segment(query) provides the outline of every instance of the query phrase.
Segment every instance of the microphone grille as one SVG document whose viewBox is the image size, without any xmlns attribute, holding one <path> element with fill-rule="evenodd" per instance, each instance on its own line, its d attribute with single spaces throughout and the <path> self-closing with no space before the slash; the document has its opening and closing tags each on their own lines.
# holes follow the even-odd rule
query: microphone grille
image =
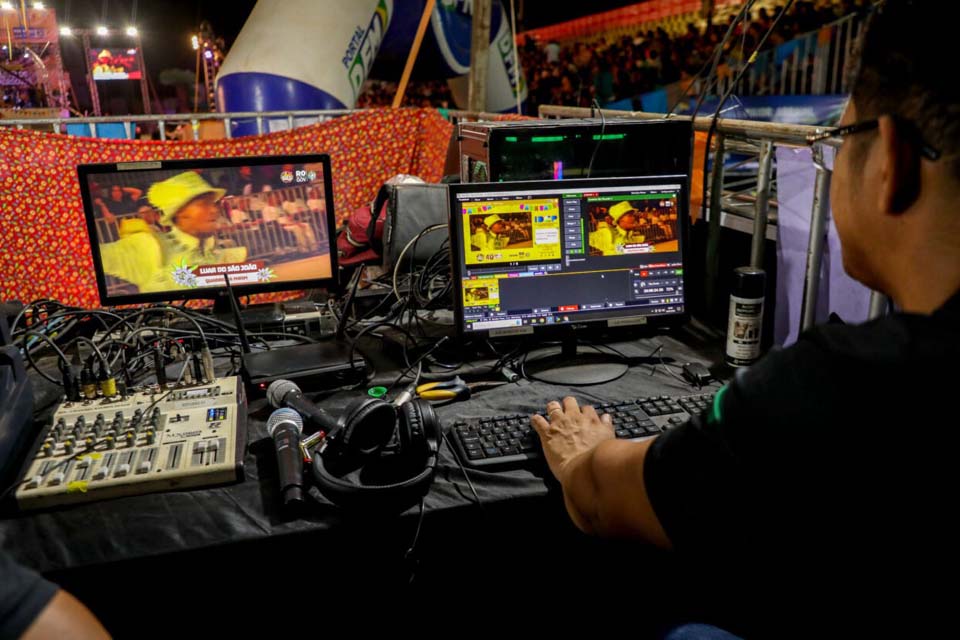
<svg viewBox="0 0 960 640">
<path fill-rule="evenodd" d="M 281 408 L 274 411 L 269 417 L 267 423 L 267 431 L 273 438 L 275 429 L 280 425 L 284 423 L 291 423 L 295 425 L 298 431 L 302 433 L 303 424 L 303 420 L 299 413 L 290 408 Z"/>
<path fill-rule="evenodd" d="M 268 388 L 266 394 L 269 403 L 276 408 L 280 408 L 284 406 L 284 399 L 287 394 L 292 391 L 299 392 L 299 388 L 294 382 L 283 379 L 279 379 L 272 382 Z"/>
</svg>

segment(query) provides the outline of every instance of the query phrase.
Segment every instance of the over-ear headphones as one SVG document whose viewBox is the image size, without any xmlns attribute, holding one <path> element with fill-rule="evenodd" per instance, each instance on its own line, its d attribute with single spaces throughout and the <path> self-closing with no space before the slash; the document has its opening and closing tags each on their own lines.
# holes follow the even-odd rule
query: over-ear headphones
<svg viewBox="0 0 960 640">
<path fill-rule="evenodd" d="M 441 433 L 441 426 L 432 406 L 427 401 L 416 399 L 398 406 L 380 399 L 366 398 L 349 405 L 321 448 L 313 457 L 313 474 L 319 491 L 334 503 L 347 508 L 404 509 L 416 503 L 429 489 L 436 470 Z"/>
</svg>

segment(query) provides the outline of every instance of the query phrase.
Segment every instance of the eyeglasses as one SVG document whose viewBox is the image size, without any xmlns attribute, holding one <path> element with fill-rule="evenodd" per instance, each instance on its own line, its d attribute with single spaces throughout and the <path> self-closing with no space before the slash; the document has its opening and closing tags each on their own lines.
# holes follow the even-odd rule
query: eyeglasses
<svg viewBox="0 0 960 640">
<path fill-rule="evenodd" d="M 816 134 L 809 135 L 806 139 L 807 144 L 812 146 L 816 143 L 835 139 L 837 148 L 847 136 L 872 130 L 879 127 L 879 119 L 873 119 L 836 128 Z M 925 142 L 913 126 L 898 117 L 896 121 L 898 125 L 905 126 L 919 145 L 920 154 L 925 158 L 931 161 L 937 161 L 941 156 L 941 151 Z"/>
</svg>

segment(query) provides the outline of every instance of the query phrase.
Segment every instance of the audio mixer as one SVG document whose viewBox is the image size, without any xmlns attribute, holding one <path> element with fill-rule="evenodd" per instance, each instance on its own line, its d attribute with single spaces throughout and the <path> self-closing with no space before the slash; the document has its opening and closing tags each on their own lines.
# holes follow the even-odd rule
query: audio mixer
<svg viewBox="0 0 960 640">
<path fill-rule="evenodd" d="M 239 377 L 228 377 L 201 384 L 154 385 L 135 390 L 124 396 L 61 403 L 40 440 L 35 457 L 28 463 L 15 497 L 23 510 L 124 496 L 225 483 L 242 480 L 244 451 L 246 442 L 246 401 Z"/>
</svg>

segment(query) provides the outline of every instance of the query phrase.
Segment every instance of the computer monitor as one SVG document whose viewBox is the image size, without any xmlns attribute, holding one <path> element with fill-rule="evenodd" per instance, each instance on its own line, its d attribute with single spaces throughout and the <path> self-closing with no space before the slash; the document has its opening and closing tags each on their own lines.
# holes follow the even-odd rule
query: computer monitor
<svg viewBox="0 0 960 640">
<path fill-rule="evenodd" d="M 329 156 L 322 154 L 78 165 L 78 173 L 101 304 L 110 305 L 192 298 L 225 298 L 225 274 L 237 295 L 335 286 L 337 271 L 333 199 Z"/>
<path fill-rule="evenodd" d="M 462 182 L 494 182 L 526 180 L 548 180 L 635 176 L 687 173 L 690 167 L 693 135 L 692 122 L 688 119 L 641 120 L 622 118 L 601 118 L 578 119 L 562 118 L 553 120 L 543 120 L 462 122 L 458 126 L 458 134 Z"/>
<path fill-rule="evenodd" d="M 450 232 L 455 283 L 455 316 L 459 331 L 468 336 L 492 337 L 523 334 L 570 335 L 576 330 L 643 325 L 681 324 L 687 321 L 684 260 L 688 228 L 688 175 L 661 175 L 645 177 L 490 183 L 450 185 Z"/>
</svg>

